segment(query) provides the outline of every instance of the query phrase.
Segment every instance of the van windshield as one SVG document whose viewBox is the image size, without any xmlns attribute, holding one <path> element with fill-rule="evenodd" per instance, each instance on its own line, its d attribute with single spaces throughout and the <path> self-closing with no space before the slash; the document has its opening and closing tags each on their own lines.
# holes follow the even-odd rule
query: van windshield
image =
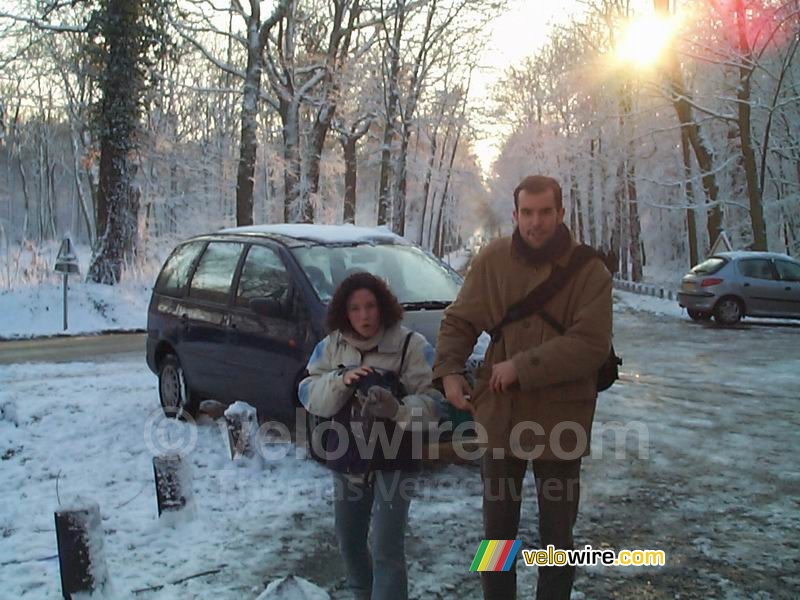
<svg viewBox="0 0 800 600">
<path fill-rule="evenodd" d="M 340 282 L 352 273 L 362 271 L 370 272 L 384 279 L 401 304 L 417 304 L 421 308 L 440 303 L 442 308 L 454 300 L 462 282 L 461 278 L 447 266 L 415 246 L 388 244 L 365 244 L 351 245 L 318 245 L 293 248 L 292 252 L 304 270 L 320 299 L 325 303 L 329 302 Z"/>
</svg>

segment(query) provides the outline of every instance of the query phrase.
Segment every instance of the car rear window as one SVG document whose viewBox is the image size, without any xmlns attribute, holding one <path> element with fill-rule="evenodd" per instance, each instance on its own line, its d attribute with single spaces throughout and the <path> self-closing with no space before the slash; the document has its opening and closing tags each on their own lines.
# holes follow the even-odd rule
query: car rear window
<svg viewBox="0 0 800 600">
<path fill-rule="evenodd" d="M 697 275 L 710 275 L 715 273 L 721 269 L 726 263 L 726 259 L 719 257 L 711 257 L 692 268 L 691 272 Z"/>
<path fill-rule="evenodd" d="M 203 247 L 204 242 L 198 241 L 187 243 L 176 248 L 166 262 L 156 282 L 155 291 L 158 293 L 173 296 L 179 296 L 185 287 L 192 269 L 193 264 Z"/>
</svg>

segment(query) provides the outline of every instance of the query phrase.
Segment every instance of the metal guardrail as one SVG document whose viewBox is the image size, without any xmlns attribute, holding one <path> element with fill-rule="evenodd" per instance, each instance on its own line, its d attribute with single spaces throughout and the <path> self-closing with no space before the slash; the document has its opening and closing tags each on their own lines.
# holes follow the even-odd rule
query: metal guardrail
<svg viewBox="0 0 800 600">
<path fill-rule="evenodd" d="M 614 288 L 638 294 L 672 300 L 676 300 L 676 292 L 672 290 L 653 285 L 620 279 L 615 277 L 613 281 Z"/>
</svg>

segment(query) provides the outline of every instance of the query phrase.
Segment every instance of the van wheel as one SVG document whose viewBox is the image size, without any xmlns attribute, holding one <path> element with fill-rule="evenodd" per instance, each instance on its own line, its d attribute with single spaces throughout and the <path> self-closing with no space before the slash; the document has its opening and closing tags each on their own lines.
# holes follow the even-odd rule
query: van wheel
<svg viewBox="0 0 800 600">
<path fill-rule="evenodd" d="M 740 300 L 730 296 L 720 299 L 714 308 L 714 318 L 716 322 L 722 325 L 734 325 L 740 321 L 744 314 L 744 308 Z"/>
<path fill-rule="evenodd" d="M 177 357 L 173 354 L 167 354 L 159 364 L 159 396 L 162 408 L 167 417 L 186 419 L 188 417 L 194 418 L 197 414 L 199 403 L 199 396 L 191 390 L 187 384 L 183 370 Z"/>
<path fill-rule="evenodd" d="M 696 310 L 692 309 L 687 309 L 688 314 L 691 319 L 695 321 L 707 321 L 711 319 L 712 315 L 711 313 Z"/>
</svg>

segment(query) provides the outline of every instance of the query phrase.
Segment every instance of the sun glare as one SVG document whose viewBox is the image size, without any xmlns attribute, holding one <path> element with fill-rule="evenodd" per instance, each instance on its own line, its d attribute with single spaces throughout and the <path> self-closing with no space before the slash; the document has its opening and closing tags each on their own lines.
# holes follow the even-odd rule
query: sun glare
<svg viewBox="0 0 800 600">
<path fill-rule="evenodd" d="M 655 15 L 648 15 L 633 20 L 629 22 L 623 32 L 616 52 L 618 57 L 621 61 L 635 64 L 641 67 L 651 66 L 657 62 L 674 34 L 677 25 L 673 18 L 661 18 Z"/>
</svg>

